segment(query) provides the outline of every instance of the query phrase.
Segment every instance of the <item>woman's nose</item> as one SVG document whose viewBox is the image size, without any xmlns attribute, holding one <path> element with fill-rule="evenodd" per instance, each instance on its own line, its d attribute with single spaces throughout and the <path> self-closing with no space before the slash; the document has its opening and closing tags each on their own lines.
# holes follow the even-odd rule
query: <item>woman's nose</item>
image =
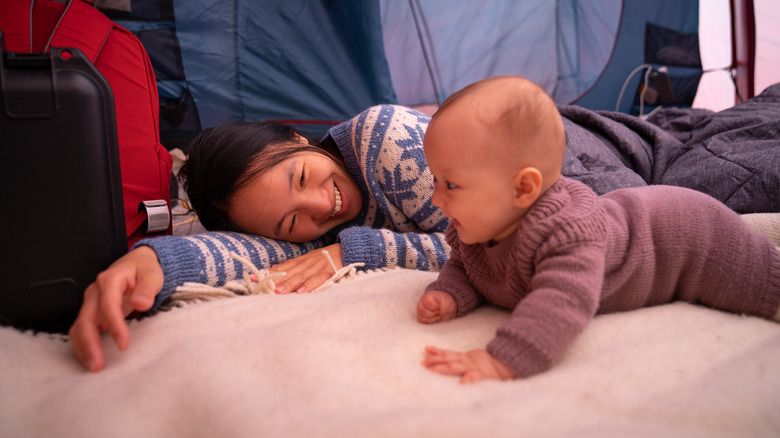
<svg viewBox="0 0 780 438">
<path fill-rule="evenodd" d="M 323 221 L 328 219 L 332 213 L 333 207 L 327 191 L 325 188 L 320 187 L 318 188 L 313 188 L 304 192 L 304 211 L 308 212 L 311 217 L 316 221 Z"/>
</svg>

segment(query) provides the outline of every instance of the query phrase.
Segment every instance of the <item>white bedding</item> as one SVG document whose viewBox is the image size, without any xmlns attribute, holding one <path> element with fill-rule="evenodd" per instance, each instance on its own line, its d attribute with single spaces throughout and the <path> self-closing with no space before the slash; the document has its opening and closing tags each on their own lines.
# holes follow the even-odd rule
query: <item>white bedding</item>
<svg viewBox="0 0 780 438">
<path fill-rule="evenodd" d="M 679 303 L 596 318 L 556 369 L 526 380 L 459 385 L 456 378 L 436 375 L 419 366 L 426 343 L 459 350 L 483 347 L 509 312 L 486 306 L 468 317 L 429 327 L 415 322 L 415 303 L 434 273 L 396 270 L 363 274 L 321 292 L 301 295 L 258 295 L 191 304 L 130 324 L 131 347 L 119 353 L 106 335 L 107 367 L 96 375 L 83 371 L 72 356 L 70 345 L 61 338 L 0 327 L 0 437 L 294 437 L 299 436 L 370 437 L 515 437 L 519 436 L 600 437 L 780 437 L 780 324 Z"/>
</svg>

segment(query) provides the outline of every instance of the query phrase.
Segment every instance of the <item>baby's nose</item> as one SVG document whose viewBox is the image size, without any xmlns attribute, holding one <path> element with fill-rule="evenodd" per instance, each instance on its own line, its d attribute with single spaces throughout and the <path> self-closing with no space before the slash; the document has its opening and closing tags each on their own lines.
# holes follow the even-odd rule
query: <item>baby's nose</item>
<svg viewBox="0 0 780 438">
<path fill-rule="evenodd" d="M 436 207 L 443 208 L 443 202 L 442 198 L 440 194 L 440 190 L 434 188 L 432 196 L 431 201 Z"/>
</svg>

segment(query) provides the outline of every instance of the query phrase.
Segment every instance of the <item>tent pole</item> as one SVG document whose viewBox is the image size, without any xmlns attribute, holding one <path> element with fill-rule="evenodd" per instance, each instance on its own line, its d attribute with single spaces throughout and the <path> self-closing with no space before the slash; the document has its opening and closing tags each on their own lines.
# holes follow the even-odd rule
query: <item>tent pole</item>
<svg viewBox="0 0 780 438">
<path fill-rule="evenodd" d="M 736 101 L 741 102 L 754 96 L 755 54 L 756 34 L 754 8 L 753 0 L 730 0 L 731 18 L 732 56 L 731 68 L 736 90 Z"/>
</svg>

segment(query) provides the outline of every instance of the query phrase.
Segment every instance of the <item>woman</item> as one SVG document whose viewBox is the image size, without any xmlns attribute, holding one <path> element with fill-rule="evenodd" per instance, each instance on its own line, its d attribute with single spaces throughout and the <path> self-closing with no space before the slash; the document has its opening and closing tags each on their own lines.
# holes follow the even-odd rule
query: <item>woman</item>
<svg viewBox="0 0 780 438">
<path fill-rule="evenodd" d="M 193 236 L 147 239 L 100 274 L 86 290 L 84 304 L 69 334 L 78 358 L 89 370 L 98 371 L 104 364 L 99 332 L 108 330 L 121 351 L 127 348 L 130 339 L 124 317 L 133 311 L 146 311 L 155 308 L 185 282 L 220 284 L 242 276 L 245 266 L 229 257 L 231 251 L 249 259 L 256 267 L 270 267 L 270 272 L 286 272 L 285 278 L 275 281 L 278 293 L 311 291 L 326 280 L 339 268 L 359 261 L 368 269 L 391 267 L 438 270 L 450 252 L 443 235 L 449 222 L 431 202 L 432 178 L 423 156 L 422 139 L 429 117 L 405 107 L 385 105 L 370 108 L 349 121 L 333 128 L 321 143 L 305 139 L 288 126 L 278 124 L 237 122 L 204 131 L 191 145 L 188 162 L 182 170 L 189 198 L 205 228 L 222 231 Z M 317 248 L 327 249 L 333 264 L 320 252 Z"/>
</svg>

